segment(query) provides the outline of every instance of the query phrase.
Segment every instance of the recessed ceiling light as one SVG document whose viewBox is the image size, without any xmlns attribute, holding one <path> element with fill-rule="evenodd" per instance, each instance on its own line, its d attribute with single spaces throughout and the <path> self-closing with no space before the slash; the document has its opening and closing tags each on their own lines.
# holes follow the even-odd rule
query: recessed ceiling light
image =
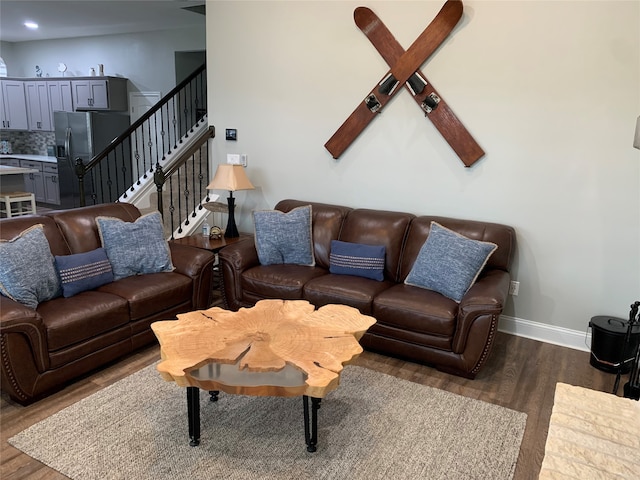
<svg viewBox="0 0 640 480">
<path fill-rule="evenodd" d="M 24 27 L 25 26 L 30 29 L 38 29 L 38 24 L 34 22 L 28 21 L 24 23 Z"/>
</svg>

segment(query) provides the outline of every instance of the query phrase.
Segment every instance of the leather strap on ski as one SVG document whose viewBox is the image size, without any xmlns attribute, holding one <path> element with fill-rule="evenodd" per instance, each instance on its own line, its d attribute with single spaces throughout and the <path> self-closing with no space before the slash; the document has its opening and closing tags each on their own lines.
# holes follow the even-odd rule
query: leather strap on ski
<svg viewBox="0 0 640 480">
<path fill-rule="evenodd" d="M 446 38 L 461 18 L 463 9 L 461 0 L 448 0 L 434 19 L 414 42 L 407 51 L 403 53 L 390 70 L 358 106 L 325 145 L 328 151 L 337 159 L 382 109 L 399 90 L 397 86 L 406 83 L 410 78 L 439 46 Z"/>
<path fill-rule="evenodd" d="M 417 70 L 404 85 L 406 89 L 412 96 L 417 104 L 423 111 L 463 162 L 465 166 L 469 167 L 483 156 L 484 152 L 450 108 L 446 102 L 427 79 L 425 74 Z M 404 53 L 403 48 L 376 14 L 366 7 L 358 7 L 354 12 L 354 21 L 371 42 L 389 66 L 394 65 Z"/>
</svg>

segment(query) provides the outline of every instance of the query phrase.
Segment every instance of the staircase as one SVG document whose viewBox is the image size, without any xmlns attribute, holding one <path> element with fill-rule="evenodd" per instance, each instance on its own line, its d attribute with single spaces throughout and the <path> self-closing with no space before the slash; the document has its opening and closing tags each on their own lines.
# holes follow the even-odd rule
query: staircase
<svg viewBox="0 0 640 480">
<path fill-rule="evenodd" d="M 85 165 L 80 157 L 75 161 L 81 200 L 87 199 L 92 204 L 120 201 L 135 204 L 144 214 L 158 209 L 163 215 L 164 228 L 168 238 L 178 238 L 194 232 L 208 212 L 203 207 L 203 202 L 209 202 L 209 197 L 206 188 L 210 177 L 211 165 L 208 140 L 215 135 L 214 127 L 208 127 L 206 111 L 206 66 L 202 65 L 166 95 L 160 101 Z M 107 177 L 106 188 L 96 188 L 103 183 L 94 179 Z M 131 186 L 126 180 L 138 178 Z"/>
</svg>

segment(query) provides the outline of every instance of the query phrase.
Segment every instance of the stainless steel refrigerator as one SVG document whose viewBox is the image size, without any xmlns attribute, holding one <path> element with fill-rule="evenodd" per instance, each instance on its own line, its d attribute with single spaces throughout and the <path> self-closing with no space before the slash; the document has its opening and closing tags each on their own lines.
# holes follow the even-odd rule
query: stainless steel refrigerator
<svg viewBox="0 0 640 480">
<path fill-rule="evenodd" d="M 129 127 L 129 115 L 111 112 L 54 112 L 54 124 L 61 208 L 72 208 L 80 206 L 80 197 L 77 177 L 75 173 L 75 162 L 78 157 L 82 158 L 85 165 L 96 155 L 103 151 L 109 144 Z M 118 148 L 118 155 L 109 155 L 99 167 L 84 177 L 85 191 L 85 205 L 94 204 L 92 195 L 96 195 L 95 203 L 114 202 L 122 192 L 132 184 L 130 147 L 128 143 L 121 148 Z M 113 180 L 114 176 L 119 177 L 116 186 Z M 123 190 L 114 194 L 116 188 Z"/>
</svg>

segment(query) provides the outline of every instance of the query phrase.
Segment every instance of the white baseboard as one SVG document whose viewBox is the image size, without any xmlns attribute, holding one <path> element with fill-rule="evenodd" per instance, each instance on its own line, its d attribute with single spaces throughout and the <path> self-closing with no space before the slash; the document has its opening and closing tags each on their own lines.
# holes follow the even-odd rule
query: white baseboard
<svg viewBox="0 0 640 480">
<path fill-rule="evenodd" d="M 591 330 L 585 327 L 585 331 L 578 331 L 517 318 L 503 315 L 501 315 L 499 322 L 498 330 L 506 333 L 552 344 L 589 352 L 591 343 Z"/>
</svg>

